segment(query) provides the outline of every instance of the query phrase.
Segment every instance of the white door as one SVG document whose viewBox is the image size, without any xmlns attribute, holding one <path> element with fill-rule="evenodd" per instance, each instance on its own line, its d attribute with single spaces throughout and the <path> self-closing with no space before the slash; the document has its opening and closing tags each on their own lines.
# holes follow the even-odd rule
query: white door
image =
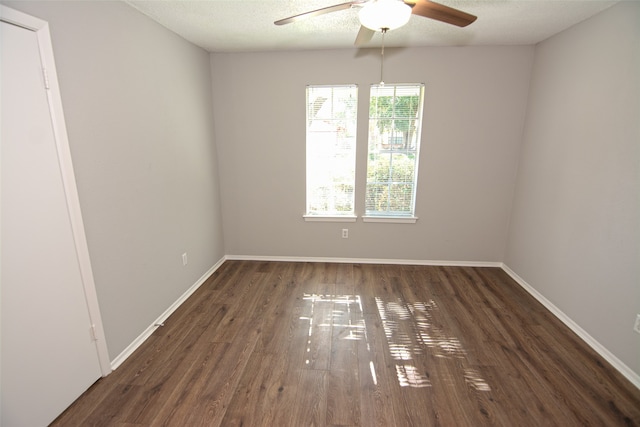
<svg viewBox="0 0 640 427">
<path fill-rule="evenodd" d="M 45 85 L 36 32 L 0 21 L 1 107 L 0 173 L 1 187 L 0 235 L 1 239 L 0 309 L 1 341 L 1 423 L 2 427 L 25 426 L 46 426 L 102 375 L 92 330 L 80 263 L 70 217 Z"/>
</svg>

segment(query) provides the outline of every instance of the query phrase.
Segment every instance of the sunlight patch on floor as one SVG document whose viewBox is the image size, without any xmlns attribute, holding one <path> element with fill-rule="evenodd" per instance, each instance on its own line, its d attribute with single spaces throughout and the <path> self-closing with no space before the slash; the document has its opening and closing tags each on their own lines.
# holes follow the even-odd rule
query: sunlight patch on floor
<svg viewBox="0 0 640 427">
<path fill-rule="evenodd" d="M 439 358 L 460 359 L 463 363 L 467 361 L 467 353 L 459 339 L 446 330 L 438 320 L 439 307 L 433 299 L 425 302 L 406 302 L 401 297 L 388 302 L 376 296 L 375 301 L 386 339 L 391 357 L 395 362 L 396 375 L 400 386 L 419 388 L 432 386 L 428 373 L 416 367 L 416 356 L 427 355 Z M 300 320 L 309 322 L 306 353 L 310 354 L 311 350 L 314 328 L 340 328 L 340 339 L 364 341 L 369 352 L 371 351 L 367 335 L 367 327 L 364 317 L 361 297 L 357 295 L 325 295 L 304 293 L 302 299 L 308 303 L 308 316 L 300 316 Z M 461 374 L 466 384 L 471 388 L 478 391 L 491 391 L 490 387 L 477 369 L 463 367 Z M 325 310 L 328 314 L 315 327 L 314 322 L 316 310 Z M 373 384 L 379 383 L 374 362 L 370 359 L 369 364 Z M 306 359 L 305 364 L 310 365 L 310 360 Z"/>
</svg>

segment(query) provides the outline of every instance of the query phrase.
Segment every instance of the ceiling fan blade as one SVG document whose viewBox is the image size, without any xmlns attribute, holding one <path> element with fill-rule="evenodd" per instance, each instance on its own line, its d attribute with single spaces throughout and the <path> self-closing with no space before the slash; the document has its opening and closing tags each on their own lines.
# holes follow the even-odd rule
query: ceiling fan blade
<svg viewBox="0 0 640 427">
<path fill-rule="evenodd" d="M 375 31 L 361 25 L 360 29 L 357 35 L 354 45 L 357 47 L 361 46 L 365 44 L 370 41 L 375 33 Z"/>
<path fill-rule="evenodd" d="M 296 15 L 290 17 L 275 21 L 274 24 L 279 25 L 283 25 L 291 23 L 299 20 L 317 16 L 350 8 L 354 5 L 362 4 L 367 2 L 369 0 L 355 0 L 353 1 L 347 2 L 326 7 Z"/>
<path fill-rule="evenodd" d="M 412 7 L 412 14 L 421 16 L 447 23 L 461 27 L 464 27 L 474 22 L 478 18 L 475 16 L 467 13 L 429 0 L 404 0 L 405 3 Z"/>
</svg>

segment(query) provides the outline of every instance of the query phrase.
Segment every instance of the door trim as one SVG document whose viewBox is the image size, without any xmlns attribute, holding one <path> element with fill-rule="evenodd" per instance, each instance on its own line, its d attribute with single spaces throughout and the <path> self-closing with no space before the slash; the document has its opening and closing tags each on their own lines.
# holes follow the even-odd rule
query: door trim
<svg viewBox="0 0 640 427">
<path fill-rule="evenodd" d="M 95 285 L 77 189 L 62 104 L 48 22 L 0 4 L 0 20 L 35 32 L 37 37 L 41 59 L 45 72 L 48 87 L 46 91 L 59 165 L 62 176 L 67 208 L 71 225 L 84 293 L 92 329 L 95 337 L 95 345 L 100 369 L 103 377 L 112 372 L 106 341 Z"/>
</svg>

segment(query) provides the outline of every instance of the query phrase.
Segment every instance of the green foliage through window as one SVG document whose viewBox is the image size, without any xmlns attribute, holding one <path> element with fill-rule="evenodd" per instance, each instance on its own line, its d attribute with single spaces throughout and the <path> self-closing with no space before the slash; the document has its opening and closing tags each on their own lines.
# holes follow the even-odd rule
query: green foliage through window
<svg viewBox="0 0 640 427">
<path fill-rule="evenodd" d="M 367 167 L 365 199 L 365 216 L 415 217 L 415 203 L 424 88 L 422 84 L 371 85 L 369 112 Z M 355 216 L 355 183 L 357 112 L 357 86 L 353 85 L 337 86 L 307 86 L 306 135 L 306 174 L 307 216 Z"/>
<path fill-rule="evenodd" d="M 417 175 L 419 142 L 423 97 L 423 85 L 373 85 L 371 89 L 369 113 L 369 135 L 366 196 L 365 208 L 367 215 L 390 216 L 414 216 Z"/>
</svg>

